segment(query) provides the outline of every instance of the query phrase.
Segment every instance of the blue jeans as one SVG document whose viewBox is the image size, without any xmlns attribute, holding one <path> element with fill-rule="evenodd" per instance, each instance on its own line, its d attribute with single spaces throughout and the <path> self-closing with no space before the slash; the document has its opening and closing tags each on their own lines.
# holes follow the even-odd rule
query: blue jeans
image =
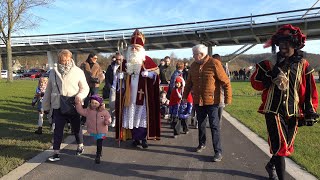
<svg viewBox="0 0 320 180">
<path fill-rule="evenodd" d="M 206 117 L 208 116 L 211 131 L 213 147 L 215 153 L 222 153 L 220 137 L 220 119 L 218 115 L 218 111 L 219 105 L 217 104 L 213 104 L 215 105 L 205 105 L 203 106 L 195 105 L 196 114 L 197 114 L 198 125 L 199 141 L 199 145 L 205 145 L 206 143 Z"/>
</svg>

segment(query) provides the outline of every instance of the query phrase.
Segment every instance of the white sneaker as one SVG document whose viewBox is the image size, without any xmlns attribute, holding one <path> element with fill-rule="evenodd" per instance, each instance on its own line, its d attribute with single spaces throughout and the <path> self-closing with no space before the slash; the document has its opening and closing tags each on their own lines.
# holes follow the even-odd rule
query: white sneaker
<svg viewBox="0 0 320 180">
<path fill-rule="evenodd" d="M 53 123 L 51 127 L 51 132 L 54 132 L 55 127 L 55 123 Z"/>
<path fill-rule="evenodd" d="M 111 127 L 115 127 L 115 121 L 116 120 L 112 121 L 111 126 Z"/>
<path fill-rule="evenodd" d="M 58 154 L 54 154 L 54 155 L 48 158 L 48 160 L 52 162 L 59 161 L 60 159 L 60 155 Z"/>
</svg>

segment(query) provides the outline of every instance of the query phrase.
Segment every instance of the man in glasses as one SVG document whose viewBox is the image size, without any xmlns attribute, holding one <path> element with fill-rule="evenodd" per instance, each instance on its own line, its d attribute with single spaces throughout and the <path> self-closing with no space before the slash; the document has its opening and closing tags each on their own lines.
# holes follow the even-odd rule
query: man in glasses
<svg viewBox="0 0 320 180">
<path fill-rule="evenodd" d="M 198 133 L 199 145 L 196 149 L 196 152 L 201 153 L 206 147 L 206 127 L 207 115 L 210 126 L 214 153 L 213 160 L 214 162 L 218 162 L 222 160 L 222 150 L 220 136 L 220 119 L 218 116 L 218 111 L 219 105 L 221 101 L 221 93 L 220 88 L 221 86 L 225 87 L 225 92 L 224 101 L 226 105 L 231 104 L 232 98 L 232 90 L 230 81 L 228 77 L 225 72 L 221 63 L 218 59 L 215 59 L 208 55 L 208 48 L 202 44 L 198 44 L 192 48 L 193 54 L 195 61 L 191 64 L 183 95 L 183 101 L 186 102 L 188 95 L 192 90 L 193 94 L 193 101 L 197 116 L 198 124 Z"/>
<path fill-rule="evenodd" d="M 105 85 L 103 89 L 103 98 L 106 99 L 108 98 L 109 100 L 109 109 L 112 120 L 111 126 L 114 127 L 115 125 L 115 106 L 116 94 L 117 78 L 116 74 L 119 67 L 123 60 L 123 57 L 118 51 L 114 57 L 114 61 L 112 58 L 112 63 L 109 65 L 105 74 Z"/>
</svg>

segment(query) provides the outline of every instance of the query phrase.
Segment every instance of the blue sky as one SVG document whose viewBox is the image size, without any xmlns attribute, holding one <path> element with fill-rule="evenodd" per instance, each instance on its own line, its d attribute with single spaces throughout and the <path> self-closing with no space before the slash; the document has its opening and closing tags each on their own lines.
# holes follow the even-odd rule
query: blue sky
<svg viewBox="0 0 320 180">
<path fill-rule="evenodd" d="M 148 26 L 202 21 L 225 18 L 244 16 L 290 10 L 310 8 L 317 0 L 284 0 L 280 1 L 274 0 L 231 0 L 227 1 L 217 0 L 182 0 L 178 1 L 168 0 L 92 0 L 56 0 L 49 8 L 44 7 L 32 9 L 32 13 L 42 18 L 38 27 L 32 30 L 26 31 L 20 35 L 48 34 L 78 32 L 116 29 L 123 28 L 131 28 L 144 26 Z M 192 53 L 190 49 L 183 49 L 179 50 L 149 51 L 148 56 L 161 58 L 173 52 L 180 58 L 187 57 L 191 57 Z M 305 48 L 303 50 L 313 53 L 320 53 L 319 46 L 320 41 L 307 41 Z M 215 47 L 213 50 L 214 53 L 225 54 L 230 54 L 240 47 L 238 46 L 230 46 L 226 47 Z M 250 54 L 255 53 L 270 52 L 270 49 L 263 49 L 261 45 L 257 45 L 246 53 Z M 319 2 L 316 7 L 320 6 Z"/>
</svg>

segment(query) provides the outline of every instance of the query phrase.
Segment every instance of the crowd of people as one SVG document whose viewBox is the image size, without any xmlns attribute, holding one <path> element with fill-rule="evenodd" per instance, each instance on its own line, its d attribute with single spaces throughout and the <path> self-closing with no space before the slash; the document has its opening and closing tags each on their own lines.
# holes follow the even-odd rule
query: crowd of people
<svg viewBox="0 0 320 180">
<path fill-rule="evenodd" d="M 60 160 L 59 151 L 63 136 L 63 130 L 66 123 L 70 122 L 77 144 L 76 155 L 80 155 L 84 152 L 82 128 L 81 124 L 85 124 L 90 135 L 96 140 L 97 148 L 95 162 L 99 164 L 102 151 L 102 142 L 108 135 L 108 126 L 115 128 L 115 137 L 119 142 L 131 139 L 133 147 L 149 148 L 148 140 L 161 140 L 161 118 L 167 119 L 171 126 L 173 138 L 177 138 L 182 133 L 189 134 L 188 119 L 196 119 L 198 126 L 198 145 L 194 150 L 200 154 L 206 147 L 206 124 L 209 120 L 213 150 L 213 156 L 212 161 L 217 162 L 221 161 L 223 157 L 223 149 L 221 145 L 221 124 L 223 108 L 232 103 L 232 91 L 229 72 L 221 61 L 221 57 L 217 54 L 210 56 L 206 45 L 198 44 L 192 48 L 194 62 L 189 66 L 188 62 L 177 62 L 173 68 L 169 55 L 162 59 L 158 66 L 146 53 L 145 46 L 145 38 L 142 32 L 135 30 L 131 37 L 129 46 L 125 54 L 116 52 L 104 75 L 97 61 L 97 54 L 89 54 L 87 60 L 77 67 L 72 59 L 72 53 L 68 50 L 62 50 L 58 56 L 58 62 L 50 73 L 49 78 L 40 78 L 32 105 L 38 104 L 39 116 L 37 134 L 42 134 L 43 114 L 49 114 L 54 125 L 53 142 L 54 155 L 48 159 L 52 161 Z M 318 96 L 311 68 L 307 60 L 303 58 L 301 49 L 304 45 L 305 37 L 297 27 L 287 25 L 280 28 L 274 36 L 267 42 L 267 46 L 280 46 L 274 63 L 271 59 L 258 63 L 250 79 L 253 88 L 262 92 L 262 98 L 263 102 L 258 111 L 265 115 L 269 138 L 270 150 L 273 155 L 266 168 L 271 179 L 284 179 L 285 162 L 284 157 L 290 155 L 293 151 L 293 145 L 297 127 L 304 120 L 317 118 L 316 110 L 318 103 Z M 76 112 L 65 111 L 66 104 L 65 97 L 75 104 Z M 249 76 L 245 69 L 241 69 L 236 76 L 234 71 L 231 76 L 247 79 Z M 99 85 L 104 81 L 103 98 L 98 95 Z M 103 102 L 104 98 L 109 100 L 107 108 Z M 299 86 L 289 85 L 292 83 L 298 84 Z"/>
<path fill-rule="evenodd" d="M 249 79 L 251 75 L 251 71 L 250 70 L 246 70 L 246 68 L 242 68 L 237 71 L 236 70 L 231 72 L 230 75 L 231 76 L 233 80 L 244 80 L 242 81 Z"/>
</svg>

